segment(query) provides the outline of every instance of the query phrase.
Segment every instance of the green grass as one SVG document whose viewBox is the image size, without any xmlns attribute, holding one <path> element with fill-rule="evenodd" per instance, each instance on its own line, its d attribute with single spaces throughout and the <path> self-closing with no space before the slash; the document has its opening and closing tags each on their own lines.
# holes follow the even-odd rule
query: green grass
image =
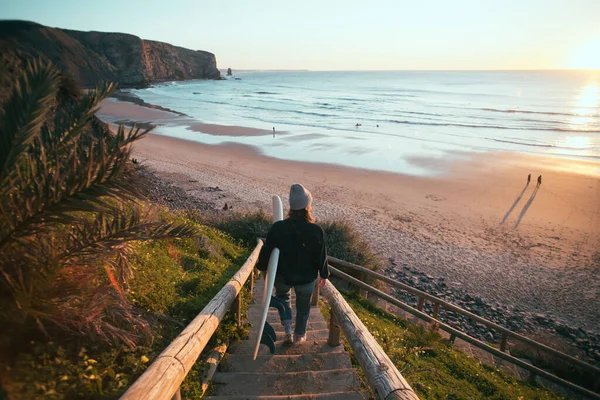
<svg viewBox="0 0 600 400">
<path fill-rule="evenodd" d="M 194 223 L 201 233 L 200 237 L 192 239 L 137 243 L 135 255 L 132 261 L 135 272 L 128 294 L 140 316 L 149 321 L 153 331 L 152 338 L 133 348 L 97 343 L 72 337 L 58 338 L 51 342 L 43 341 L 28 343 L 12 364 L 3 366 L 2 385 L 10 397 L 27 399 L 40 398 L 50 399 L 69 398 L 111 399 L 121 395 L 151 363 L 155 358 L 203 308 L 241 266 L 249 254 L 248 249 L 241 246 L 230 236 L 216 229 Z M 218 344 L 244 336 L 247 330 L 236 328 L 232 318 L 228 314 L 206 348 L 207 352 Z M 202 368 L 198 362 L 182 385 L 182 395 L 186 398 L 199 397 Z M 169 219 L 182 223 L 184 216 L 170 214 Z M 243 298 L 249 299 L 247 289 Z"/>
<path fill-rule="evenodd" d="M 409 323 L 377 308 L 371 303 L 354 294 L 343 293 L 350 305 L 421 399 L 561 399 L 562 397 L 553 392 L 530 382 L 521 381 L 504 371 L 482 363 L 453 348 L 451 344 L 437 333 Z M 358 367 L 358 361 L 351 355 L 354 364 Z M 360 379 L 366 384 L 366 376 Z"/>
</svg>

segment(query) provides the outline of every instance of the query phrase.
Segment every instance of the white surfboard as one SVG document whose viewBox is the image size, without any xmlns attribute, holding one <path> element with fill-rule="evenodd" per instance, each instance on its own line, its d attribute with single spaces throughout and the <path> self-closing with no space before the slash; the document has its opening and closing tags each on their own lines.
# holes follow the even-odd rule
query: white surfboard
<svg viewBox="0 0 600 400">
<path fill-rule="evenodd" d="M 261 342 L 264 342 L 263 335 L 273 292 L 280 250 L 278 248 L 274 248 L 270 256 L 265 278 L 265 286 L 263 295 L 261 320 L 260 321 L 254 349 L 253 359 L 256 360 Z M 283 219 L 283 210 L 281 198 L 276 195 L 272 197 L 273 209 L 273 223 Z M 274 333 L 272 328 L 269 325 L 267 329 L 269 329 L 269 334 Z M 271 336 L 273 343 L 276 339 L 272 336 Z M 272 343 L 269 347 L 273 350 Z"/>
</svg>

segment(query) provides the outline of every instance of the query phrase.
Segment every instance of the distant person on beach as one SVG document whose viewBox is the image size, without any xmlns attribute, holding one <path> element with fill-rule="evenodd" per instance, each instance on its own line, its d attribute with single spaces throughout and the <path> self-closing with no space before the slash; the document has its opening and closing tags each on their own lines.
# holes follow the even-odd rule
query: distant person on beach
<svg viewBox="0 0 600 400">
<path fill-rule="evenodd" d="M 541 186 L 542 182 L 542 175 L 540 175 L 539 177 L 538 175 L 537 182 L 537 187 Z"/>
<path fill-rule="evenodd" d="M 290 189 L 289 202 L 290 210 L 287 218 L 273 224 L 267 235 L 266 241 L 260 252 L 257 267 L 260 271 L 266 271 L 272 250 L 276 248 L 280 249 L 280 254 L 275 281 L 276 299 L 284 304 L 284 311 L 278 313 L 285 330 L 285 343 L 300 342 L 306 341 L 306 330 L 311 308 L 310 302 L 316 280 L 321 288 L 330 274 L 327 262 L 327 254 L 324 233 L 321 227 L 315 223 L 311 212 L 312 194 L 300 184 L 293 184 Z M 295 328 L 292 329 L 291 291 L 292 287 L 296 295 L 296 317 Z"/>
<path fill-rule="evenodd" d="M 355 127 L 357 128 L 363 125 L 359 123 L 356 123 Z"/>
<path fill-rule="evenodd" d="M 273 137 L 275 137 L 275 127 L 273 127 Z"/>
<path fill-rule="evenodd" d="M 527 185 L 529 185 L 531 180 L 531 174 L 529 174 L 527 178 Z"/>
</svg>

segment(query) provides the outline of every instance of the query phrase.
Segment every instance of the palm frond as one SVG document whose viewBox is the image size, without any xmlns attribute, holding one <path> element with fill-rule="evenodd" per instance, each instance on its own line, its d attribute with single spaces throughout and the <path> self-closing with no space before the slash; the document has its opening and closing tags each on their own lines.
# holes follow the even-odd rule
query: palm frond
<svg viewBox="0 0 600 400">
<path fill-rule="evenodd" d="M 39 61 L 27 64 L 25 72 L 16 83 L 11 96 L 4 106 L 0 126 L 0 183 L 5 178 L 10 167 L 15 165 L 22 154 L 27 151 L 30 145 L 40 133 L 40 129 L 46 117 L 52 106 L 53 100 L 57 94 L 60 81 L 59 73 L 55 68 Z"/>
<path fill-rule="evenodd" d="M 98 213 L 113 210 L 115 201 L 127 202 L 133 200 L 140 195 L 131 175 L 132 170 L 130 162 L 131 143 L 143 137 L 148 131 L 134 128 L 127 130 L 121 125 L 115 135 L 104 132 L 105 127 L 97 124 L 94 133 L 87 133 L 78 140 L 89 142 L 89 146 L 78 145 L 66 156 L 52 155 L 53 162 L 47 162 L 48 157 L 45 152 L 29 155 L 19 172 L 0 193 L 0 211 L 11 209 L 7 219 L 0 222 L 0 249 L 11 238 L 22 237 L 43 228 L 43 225 L 61 223 L 69 224 L 73 222 L 72 212 L 87 212 Z"/>
<path fill-rule="evenodd" d="M 147 330 L 147 324 L 139 319 L 122 291 L 133 275 L 129 265 L 134 241 L 197 236 L 196 229 L 190 226 L 148 221 L 142 212 L 139 201 L 140 185 L 130 160 L 133 143 L 143 137 L 149 130 L 120 126 L 113 132 L 94 115 L 100 102 L 114 91 L 115 84 L 101 84 L 95 90 L 82 95 L 57 95 L 61 77 L 54 68 L 37 62 L 30 65 L 16 85 L 11 99 L 0 116 L 0 265 L 0 325 L 10 327 L 11 332 L 37 330 L 51 335 L 56 331 L 89 335 L 130 344 Z"/>
<path fill-rule="evenodd" d="M 69 103 L 59 109 L 56 114 L 54 120 L 54 134 L 44 137 L 46 140 L 45 146 L 53 150 L 57 156 L 69 150 L 69 146 L 84 132 L 87 125 L 92 119 L 97 111 L 100 102 L 112 94 L 116 88 L 116 84 L 112 83 L 102 83 L 97 86 L 95 90 L 90 91 L 84 95 L 76 102 Z"/>
</svg>

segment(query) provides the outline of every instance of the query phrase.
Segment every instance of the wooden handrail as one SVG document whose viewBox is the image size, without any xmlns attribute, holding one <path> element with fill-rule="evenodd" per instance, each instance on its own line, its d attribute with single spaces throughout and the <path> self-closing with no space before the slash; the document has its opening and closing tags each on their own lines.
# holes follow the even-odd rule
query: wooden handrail
<svg viewBox="0 0 600 400">
<path fill-rule="evenodd" d="M 171 399 L 178 390 L 181 384 L 212 336 L 238 294 L 252 272 L 256 263 L 263 242 L 259 240 L 257 245 L 242 267 L 231 279 L 190 323 L 153 362 L 149 367 L 122 396 L 121 400 L 158 400 Z"/>
<path fill-rule="evenodd" d="M 500 332 L 508 337 L 514 338 L 562 359 L 566 360 L 591 373 L 600 375 L 600 369 L 592 365 L 547 346 L 486 319 L 468 311 L 458 306 L 440 298 L 432 295 L 390 278 L 361 266 L 344 261 L 330 256 L 328 259 L 331 264 L 353 269 L 360 271 L 368 275 L 383 281 L 395 287 L 399 288 L 423 298 L 430 300 L 448 309 L 472 319 Z M 504 343 L 507 340 L 503 339 Z"/>
<path fill-rule="evenodd" d="M 362 368 L 371 386 L 375 391 L 378 399 L 416 400 L 418 397 L 387 355 L 342 296 L 332 283 L 327 281 L 322 289 L 322 295 L 327 299 L 336 322 L 341 328 Z"/>
<path fill-rule="evenodd" d="M 335 276 L 367 290 L 371 293 L 404 310 L 428 322 L 435 322 L 439 325 L 439 329 L 443 330 L 498 357 L 508 361 L 520 367 L 569 389 L 584 394 L 593 399 L 600 399 L 600 395 L 558 377 L 546 371 L 525 362 L 486 344 L 422 312 L 411 307 L 397 299 L 355 278 L 339 270 L 334 267 L 330 266 L 331 273 Z"/>
</svg>

